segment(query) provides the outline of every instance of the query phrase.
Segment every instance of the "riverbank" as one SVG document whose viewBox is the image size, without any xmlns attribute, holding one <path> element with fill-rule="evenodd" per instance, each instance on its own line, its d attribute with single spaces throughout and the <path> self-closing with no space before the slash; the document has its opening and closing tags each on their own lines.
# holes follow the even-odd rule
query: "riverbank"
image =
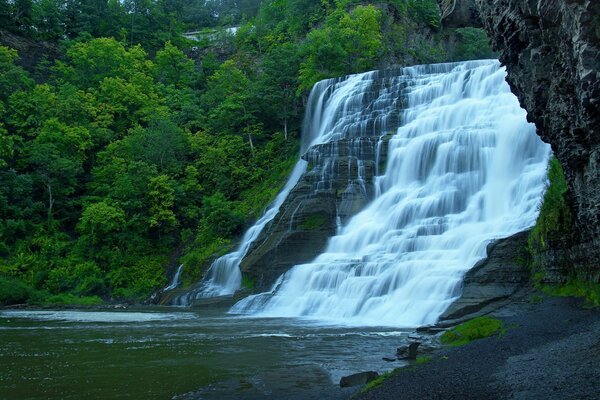
<svg viewBox="0 0 600 400">
<path fill-rule="evenodd" d="M 537 292 L 529 291 L 512 298 L 506 305 L 493 311 L 490 315 L 503 321 L 507 329 L 506 334 L 476 341 L 461 347 L 439 350 L 429 363 L 399 370 L 379 386 L 365 393 L 359 393 L 353 398 L 359 400 L 443 399 L 447 400 L 458 399 L 526 399 L 530 400 L 567 399 L 597 399 L 600 392 L 600 310 L 584 308 L 581 299 L 549 297 Z"/>
</svg>

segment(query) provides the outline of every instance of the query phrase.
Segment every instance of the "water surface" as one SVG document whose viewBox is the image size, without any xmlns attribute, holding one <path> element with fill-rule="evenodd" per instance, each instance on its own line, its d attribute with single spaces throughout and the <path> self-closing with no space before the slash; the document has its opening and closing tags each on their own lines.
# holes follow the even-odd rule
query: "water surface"
<svg viewBox="0 0 600 400">
<path fill-rule="evenodd" d="M 12 399 L 233 399 L 288 398 L 307 399 L 348 398 L 353 392 L 341 390 L 337 385 L 341 376 L 370 369 L 382 372 L 400 365 L 387 363 L 380 358 L 393 353 L 395 348 L 405 342 L 408 332 L 390 328 L 352 328 L 318 325 L 310 320 L 296 319 L 251 319 L 227 315 L 224 310 L 197 310 L 165 308 L 153 309 L 113 311 L 65 310 L 0 310 L 0 398 Z"/>
</svg>

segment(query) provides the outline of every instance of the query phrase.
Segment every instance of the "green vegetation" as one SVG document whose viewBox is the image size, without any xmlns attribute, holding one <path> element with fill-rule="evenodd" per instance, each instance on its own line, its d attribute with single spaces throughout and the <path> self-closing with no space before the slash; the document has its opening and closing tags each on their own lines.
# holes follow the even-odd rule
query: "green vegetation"
<svg viewBox="0 0 600 400">
<path fill-rule="evenodd" d="M 446 33 L 439 31 L 439 12 L 435 1 L 395 0 L 380 2 L 349 0 L 276 0 L 260 2 L 256 0 L 219 1 L 113 0 L 0 0 L 0 29 L 31 41 L 43 41 L 47 57 L 35 58 L 0 45 L 0 303 L 97 303 L 99 299 L 141 301 L 168 283 L 164 272 L 171 263 L 184 263 L 183 283 L 189 284 L 200 278 L 212 260 L 230 250 L 239 236 L 259 216 L 284 183 L 296 160 L 303 99 L 317 80 L 391 65 L 455 60 L 454 52 L 443 45 Z M 190 41 L 181 36 L 185 30 L 215 32 L 238 25 L 237 35 L 215 34 L 210 40 Z M 463 57 L 470 57 L 485 45 L 481 35 L 464 35 Z M 321 226 L 325 222 L 317 216 L 304 222 L 308 228 Z"/>
<path fill-rule="evenodd" d="M 432 356 L 418 356 L 415 362 L 415 367 L 404 367 L 396 368 L 390 371 L 384 373 L 372 381 L 368 383 L 362 388 L 360 392 L 364 393 L 382 385 L 384 381 L 397 374 L 403 371 L 409 370 L 413 370 L 417 366 L 428 363 L 434 359 Z"/>
<path fill-rule="evenodd" d="M 385 380 L 396 374 L 397 374 L 400 369 L 401 368 L 396 368 L 396 369 L 384 373 L 379 376 L 375 379 L 368 383 L 361 389 L 361 393 L 363 393 L 382 385 Z"/>
<path fill-rule="evenodd" d="M 536 286 L 544 292 L 556 296 L 570 296 L 584 298 L 587 304 L 591 306 L 600 306 L 600 284 L 589 280 L 582 276 L 585 272 L 572 271 L 567 261 L 555 261 L 563 263 L 562 267 L 568 277 L 564 284 L 548 285 L 542 283 L 546 274 L 538 261 L 541 255 L 551 248 L 559 248 L 564 245 L 564 241 L 570 234 L 572 221 L 571 212 L 567 200 L 568 186 L 561 165 L 556 158 L 552 156 L 548 168 L 548 183 L 537 221 L 528 238 L 529 265 L 532 271 L 533 281 Z"/>
<path fill-rule="evenodd" d="M 306 230 L 310 230 L 319 228 L 325 225 L 327 221 L 328 220 L 326 216 L 322 214 L 311 214 L 306 217 L 300 225 L 300 228 Z"/>
<path fill-rule="evenodd" d="M 415 362 L 416 362 L 417 365 L 419 365 L 427 363 L 433 360 L 433 357 L 431 356 L 418 356 Z"/>
<path fill-rule="evenodd" d="M 255 286 L 255 283 L 253 279 L 247 276 L 243 276 L 242 279 L 242 287 L 248 289 L 252 290 Z"/>
<path fill-rule="evenodd" d="M 442 344 L 453 346 L 459 346 L 467 344 L 474 340 L 489 337 L 495 335 L 502 335 L 505 331 L 503 322 L 500 320 L 488 317 L 478 317 L 459 325 L 443 333 L 440 339 Z"/>
<path fill-rule="evenodd" d="M 568 297 L 576 297 L 583 298 L 587 306 L 592 307 L 600 307 L 600 283 L 586 281 L 574 278 L 569 278 L 565 284 L 559 285 L 538 285 L 542 291 L 553 296 Z"/>
<path fill-rule="evenodd" d="M 562 168 L 558 160 L 553 156 L 549 162 L 548 173 L 548 177 L 549 183 L 547 187 L 536 223 L 532 230 L 528 239 L 528 245 L 530 253 L 534 259 L 538 254 L 547 250 L 550 242 L 559 240 L 563 237 L 570 231 L 571 223 L 571 215 L 570 210 L 567 204 L 566 195 L 568 189 Z"/>
</svg>

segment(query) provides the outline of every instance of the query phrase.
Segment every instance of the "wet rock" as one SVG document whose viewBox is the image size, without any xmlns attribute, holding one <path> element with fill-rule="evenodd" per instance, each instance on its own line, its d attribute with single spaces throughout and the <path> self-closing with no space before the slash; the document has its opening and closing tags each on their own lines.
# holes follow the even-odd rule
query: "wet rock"
<svg viewBox="0 0 600 400">
<path fill-rule="evenodd" d="M 379 377 L 378 373 L 374 371 L 365 371 L 367 372 L 362 372 L 342 377 L 339 383 L 340 387 L 347 387 L 364 385 L 374 380 Z"/>
<path fill-rule="evenodd" d="M 419 346 L 421 345 L 421 342 L 413 342 L 409 344 L 410 345 L 400 347 L 397 349 L 397 353 L 398 359 L 415 360 L 416 360 Z"/>
<path fill-rule="evenodd" d="M 392 362 L 397 361 L 397 358 L 395 357 L 382 357 L 383 360 L 387 362 Z"/>
<path fill-rule="evenodd" d="M 529 231 L 525 231 L 506 238 L 490 243 L 487 249 L 488 257 L 478 263 L 465 275 L 461 291 L 461 296 L 440 316 L 440 321 L 455 319 L 477 312 L 489 304 L 506 299 L 526 284 L 529 279 L 529 271 L 518 261 L 524 257 Z"/>
<path fill-rule="evenodd" d="M 278 277 L 295 265 L 310 261 L 323 251 L 329 237 L 335 234 L 338 223 L 342 223 L 362 209 L 374 196 L 373 179 L 378 169 L 385 164 L 388 138 L 384 138 L 380 144 L 380 137 L 362 137 L 335 141 L 311 147 L 303 158 L 309 162 L 309 168 L 283 203 L 277 216 L 270 222 L 252 245 L 240 265 L 242 272 L 255 282 L 254 291 L 267 291 Z"/>
</svg>

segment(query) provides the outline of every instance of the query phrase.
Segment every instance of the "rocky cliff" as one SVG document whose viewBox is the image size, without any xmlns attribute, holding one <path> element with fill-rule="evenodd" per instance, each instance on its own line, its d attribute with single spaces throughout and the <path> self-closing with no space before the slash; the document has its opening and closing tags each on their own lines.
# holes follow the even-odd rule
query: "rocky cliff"
<svg viewBox="0 0 600 400">
<path fill-rule="evenodd" d="M 282 205 L 277 216 L 264 230 L 251 247 L 239 266 L 243 274 L 254 282 L 256 290 L 267 291 L 277 278 L 295 265 L 310 261 L 323 251 L 329 237 L 334 235 L 338 225 L 356 213 L 374 197 L 373 179 L 378 168 L 385 165 L 385 159 L 387 138 L 371 137 L 339 140 L 311 147 L 303 157 L 308 163 L 308 169 Z"/>
<path fill-rule="evenodd" d="M 572 233 L 560 243 L 552 243 L 542 262 L 546 268 L 555 270 L 557 265 L 562 265 L 562 276 L 582 271 L 587 278 L 598 280 L 600 268 L 600 53 L 600 2 L 591 0 L 477 0 L 483 23 L 491 38 L 494 48 L 501 52 L 500 60 L 507 67 L 509 84 L 528 113 L 528 118 L 536 124 L 540 136 L 551 145 L 556 156 L 562 165 L 569 185 L 569 200 L 573 218 Z M 567 270 L 573 265 L 577 270 Z M 552 273 L 556 278 L 561 274 Z"/>
</svg>

